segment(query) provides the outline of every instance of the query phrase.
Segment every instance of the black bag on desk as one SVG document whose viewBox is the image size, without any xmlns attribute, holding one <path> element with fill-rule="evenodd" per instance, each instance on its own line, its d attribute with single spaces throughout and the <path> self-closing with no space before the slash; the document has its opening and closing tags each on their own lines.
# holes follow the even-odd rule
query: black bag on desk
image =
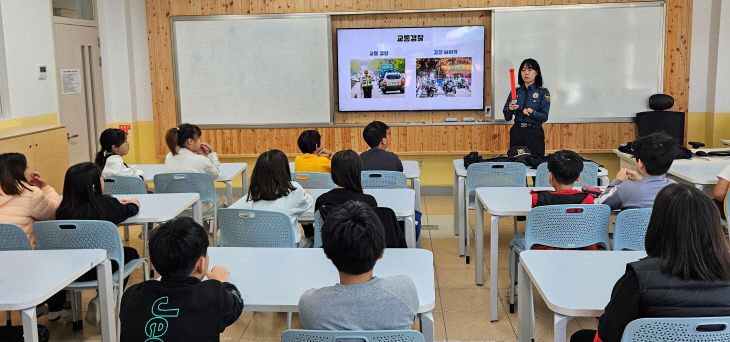
<svg viewBox="0 0 730 342">
<path fill-rule="evenodd" d="M 674 144 L 675 148 L 673 149 L 674 159 L 689 159 L 694 155 L 688 148 L 684 146 L 679 144 Z M 628 142 L 628 143 L 620 145 L 618 148 L 619 152 L 630 154 L 633 156 L 633 151 L 632 142 Z"/>
<path fill-rule="evenodd" d="M 484 158 L 479 155 L 478 152 L 474 151 L 463 157 L 464 161 L 464 168 L 468 168 L 470 164 L 484 162 Z"/>
<path fill-rule="evenodd" d="M 24 342 L 23 327 L 21 326 L 0 326 L 0 342 Z M 48 329 L 42 325 L 37 325 L 38 335 L 38 342 L 45 342 L 49 341 L 50 334 Z"/>
</svg>

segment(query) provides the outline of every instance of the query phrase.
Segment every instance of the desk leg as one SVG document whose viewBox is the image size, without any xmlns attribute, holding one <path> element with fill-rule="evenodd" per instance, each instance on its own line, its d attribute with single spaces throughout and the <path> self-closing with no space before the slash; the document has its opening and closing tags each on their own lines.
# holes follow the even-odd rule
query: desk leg
<svg viewBox="0 0 730 342">
<path fill-rule="evenodd" d="M 225 182 L 226 188 L 226 205 L 230 207 L 233 202 L 233 196 L 232 181 L 230 180 Z"/>
<path fill-rule="evenodd" d="M 466 227 L 465 229 L 465 224 L 467 212 L 465 208 L 466 204 L 464 192 L 465 192 L 465 185 L 462 177 L 458 177 L 457 192 L 457 201 L 458 211 L 453 215 L 457 215 L 457 223 L 458 227 L 454 228 L 457 230 L 459 246 L 459 255 L 462 256 L 464 255 L 464 251 L 466 235 L 468 232 Z"/>
<path fill-rule="evenodd" d="M 246 168 L 242 173 L 242 197 L 245 197 L 248 192 L 248 178 L 249 180 L 248 173 L 248 169 Z"/>
<path fill-rule="evenodd" d="M 498 248 L 499 222 L 502 217 L 494 215 L 491 217 L 490 230 L 490 301 L 491 299 L 490 308 L 490 318 L 493 322 L 498 320 L 497 308 L 498 302 Z"/>
<path fill-rule="evenodd" d="M 422 213 L 421 206 L 421 192 L 420 179 L 418 177 L 411 179 L 411 183 L 413 188 L 415 192 L 415 210 L 421 211 Z"/>
<path fill-rule="evenodd" d="M 566 342 L 567 334 L 567 324 L 571 317 L 561 315 L 554 312 L 554 342 Z"/>
<path fill-rule="evenodd" d="M 459 196 L 458 189 L 458 183 L 459 177 L 454 169 L 454 175 L 452 188 L 452 192 L 454 197 L 453 210 L 453 223 L 454 235 L 458 235 L 459 231 L 458 225 L 459 223 L 458 215 L 459 211 L 459 204 L 458 200 Z M 461 251 L 460 256 L 464 254 Z"/>
<path fill-rule="evenodd" d="M 420 326 L 420 330 L 424 336 L 426 342 L 434 342 L 435 338 L 434 324 L 434 320 L 431 311 L 427 312 L 421 313 L 419 315 Z"/>
<path fill-rule="evenodd" d="M 195 222 L 196 222 L 202 226 L 203 225 L 202 212 L 202 208 L 201 201 L 199 200 L 192 204 L 193 216 L 193 218 Z"/>
<path fill-rule="evenodd" d="M 37 320 L 36 315 L 36 308 L 34 305 L 33 307 L 26 309 L 20 311 L 22 317 L 23 327 L 23 334 L 25 342 L 38 342 Z"/>
<path fill-rule="evenodd" d="M 96 266 L 97 277 L 98 279 L 100 304 L 102 341 L 106 342 L 111 341 L 118 341 L 119 337 L 116 329 L 118 316 L 115 313 L 115 306 L 117 302 L 113 291 L 114 286 L 111 274 L 111 263 L 108 258 Z M 121 298 L 122 289 L 118 289 L 118 297 Z"/>
<path fill-rule="evenodd" d="M 416 246 L 415 229 L 414 217 L 413 216 L 409 216 L 404 219 L 405 225 L 405 238 L 408 248 L 415 248 Z"/>
<path fill-rule="evenodd" d="M 483 206 L 477 197 L 475 200 L 475 253 L 474 257 L 475 261 L 475 281 L 477 285 L 483 285 L 484 281 L 483 268 L 483 243 L 484 245 L 483 236 Z M 467 227 L 466 234 L 469 234 L 469 227 Z M 466 246 L 466 248 L 470 248 L 470 246 Z"/>
<path fill-rule="evenodd" d="M 518 342 L 528 342 L 532 339 L 534 327 L 533 304 L 532 295 L 532 288 L 531 279 L 520 262 L 518 269 L 518 295 L 520 300 L 518 302 Z"/>
</svg>

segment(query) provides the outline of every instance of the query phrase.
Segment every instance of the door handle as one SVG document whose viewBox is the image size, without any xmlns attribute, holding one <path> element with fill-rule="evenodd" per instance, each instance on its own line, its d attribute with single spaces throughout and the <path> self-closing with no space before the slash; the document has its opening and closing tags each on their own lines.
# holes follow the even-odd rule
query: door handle
<svg viewBox="0 0 730 342">
<path fill-rule="evenodd" d="M 71 138 L 75 138 L 79 137 L 79 134 L 74 134 L 72 135 L 68 133 L 66 134 L 67 136 L 67 140 L 70 140 Z"/>
</svg>

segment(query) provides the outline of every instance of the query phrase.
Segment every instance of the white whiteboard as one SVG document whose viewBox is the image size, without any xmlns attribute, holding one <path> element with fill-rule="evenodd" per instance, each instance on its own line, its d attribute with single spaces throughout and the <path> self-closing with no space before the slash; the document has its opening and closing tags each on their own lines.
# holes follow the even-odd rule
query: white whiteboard
<svg viewBox="0 0 730 342">
<path fill-rule="evenodd" d="M 239 126 L 265 126 L 330 123 L 332 116 L 331 84 L 332 78 L 330 19 L 325 15 L 313 15 L 293 16 L 230 16 L 172 17 L 173 50 L 178 121 L 204 125 Z"/>
<path fill-rule="evenodd" d="M 628 121 L 637 113 L 648 109 L 648 96 L 662 92 L 664 48 L 664 3 L 647 4 L 552 6 L 502 10 L 495 8 L 493 18 L 493 87 L 494 115 L 496 119 L 504 119 L 502 112 L 510 88 L 509 69 L 513 67 L 516 71 L 524 58 L 535 58 L 540 65 L 543 76 L 543 86 L 550 90 L 551 100 L 548 123 L 571 122 L 597 122 Z"/>
</svg>

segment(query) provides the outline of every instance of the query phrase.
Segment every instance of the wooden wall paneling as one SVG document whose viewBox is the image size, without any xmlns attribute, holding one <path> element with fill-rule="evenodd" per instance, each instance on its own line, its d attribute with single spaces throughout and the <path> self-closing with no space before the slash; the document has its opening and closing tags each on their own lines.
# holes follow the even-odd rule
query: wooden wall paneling
<svg viewBox="0 0 730 342">
<path fill-rule="evenodd" d="M 631 0 L 386 0 L 368 1 L 364 0 L 342 1 L 320 0 L 315 1 L 295 0 L 146 0 L 156 151 L 162 157 L 167 151 L 164 141 L 164 132 L 177 124 L 175 107 L 170 28 L 170 16 L 183 15 L 257 14 L 279 13 L 336 12 L 441 9 L 563 4 L 626 2 Z M 474 150 L 487 153 L 503 153 L 508 145 L 510 126 L 506 125 L 468 126 L 416 126 L 392 127 L 393 151 L 405 154 L 459 154 Z M 676 110 L 687 111 L 692 0 L 665 0 L 667 7 L 664 73 L 664 92 L 674 97 Z M 333 42 L 336 42 L 334 31 L 339 27 L 380 27 L 485 25 L 487 39 L 491 36 L 491 15 L 489 11 L 450 11 L 446 12 L 332 15 Z M 636 132 L 632 123 L 589 123 L 585 124 L 545 124 L 548 151 L 567 147 L 582 152 L 607 152 L 621 143 L 632 140 Z M 205 130 L 204 135 L 224 157 L 254 156 L 271 148 L 278 148 L 287 153 L 299 153 L 295 139 L 304 128 L 275 128 L 271 129 L 235 129 Z M 445 116 L 477 116 L 479 112 L 451 112 L 432 111 L 428 112 L 385 112 L 335 113 L 335 123 L 364 123 L 374 120 L 387 122 L 442 121 Z M 351 148 L 359 152 L 367 148 L 361 137 L 362 127 L 326 127 L 317 129 L 324 135 L 326 145 L 332 149 Z M 491 104 L 490 70 L 486 70 L 485 104 Z M 491 43 L 487 40 L 485 50 L 485 65 L 490 67 Z"/>
</svg>

